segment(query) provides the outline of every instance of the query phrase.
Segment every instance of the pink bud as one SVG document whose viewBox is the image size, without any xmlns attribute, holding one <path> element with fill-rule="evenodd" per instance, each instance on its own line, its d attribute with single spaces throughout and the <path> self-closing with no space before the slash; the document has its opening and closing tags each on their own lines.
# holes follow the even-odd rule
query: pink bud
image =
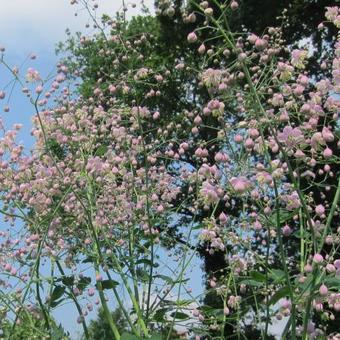
<svg viewBox="0 0 340 340">
<path fill-rule="evenodd" d="M 332 150 L 331 149 L 327 147 L 323 152 L 323 156 L 326 158 L 330 158 L 333 154 Z"/>
<path fill-rule="evenodd" d="M 321 296 L 326 296 L 328 293 L 328 289 L 326 285 L 322 284 L 319 289 L 319 292 Z"/>
<path fill-rule="evenodd" d="M 198 317 L 200 313 L 199 314 L 199 310 L 195 309 L 194 309 L 192 313 L 193 313 L 193 316 Z"/>
<path fill-rule="evenodd" d="M 332 142 L 334 140 L 334 136 L 330 129 L 329 129 L 326 127 L 325 126 L 322 130 L 322 135 L 323 139 L 327 142 Z"/>
<path fill-rule="evenodd" d="M 315 254 L 313 258 L 313 262 L 318 264 L 323 262 L 323 260 L 324 260 L 322 255 L 320 254 Z"/>
<path fill-rule="evenodd" d="M 257 232 L 258 231 L 262 229 L 262 225 L 257 219 L 254 223 L 254 228 Z"/>
<path fill-rule="evenodd" d="M 204 14 L 207 16 L 212 16 L 213 14 L 213 9 L 209 7 L 204 10 Z"/>
<path fill-rule="evenodd" d="M 284 236 L 289 236 L 292 232 L 291 228 L 287 225 L 286 225 L 282 228 L 282 232 Z"/>
<path fill-rule="evenodd" d="M 334 265 L 336 269 L 340 269 L 340 260 L 338 259 L 334 261 Z"/>
<path fill-rule="evenodd" d="M 326 269 L 328 273 L 332 273 L 336 271 L 336 270 L 335 266 L 331 264 L 327 264 Z"/>
<path fill-rule="evenodd" d="M 253 148 L 255 144 L 253 140 L 251 138 L 247 138 L 244 143 L 244 144 L 247 149 L 251 149 Z"/>
<path fill-rule="evenodd" d="M 200 125 L 202 122 L 202 118 L 198 115 L 197 115 L 194 120 L 194 124 L 196 125 Z"/>
<path fill-rule="evenodd" d="M 311 265 L 310 264 L 306 264 L 304 267 L 304 271 L 307 273 L 313 272 L 312 271 L 313 269 Z"/>
<path fill-rule="evenodd" d="M 202 55 L 203 54 L 205 53 L 206 49 L 204 44 L 201 44 L 199 48 L 198 49 L 198 53 Z"/>
<path fill-rule="evenodd" d="M 236 136 L 235 134 L 234 141 L 237 143 L 241 143 L 243 141 L 243 137 L 241 135 L 237 134 Z"/>
<path fill-rule="evenodd" d="M 226 223 L 228 219 L 226 215 L 225 213 L 224 215 L 223 211 L 219 216 L 219 221 L 223 224 L 225 224 Z"/>
<path fill-rule="evenodd" d="M 195 43 L 197 40 L 197 35 L 193 32 L 192 32 L 188 34 L 187 39 L 189 43 Z"/>
<path fill-rule="evenodd" d="M 109 88 L 109 92 L 112 94 L 116 92 L 116 87 L 114 85 L 110 85 Z"/>
<path fill-rule="evenodd" d="M 43 89 L 44 88 L 40 85 L 36 87 L 35 92 L 38 94 L 42 93 Z"/>
<path fill-rule="evenodd" d="M 236 1 L 232 1 L 230 5 L 230 6 L 232 10 L 236 10 L 239 6 L 239 5 Z"/>
</svg>

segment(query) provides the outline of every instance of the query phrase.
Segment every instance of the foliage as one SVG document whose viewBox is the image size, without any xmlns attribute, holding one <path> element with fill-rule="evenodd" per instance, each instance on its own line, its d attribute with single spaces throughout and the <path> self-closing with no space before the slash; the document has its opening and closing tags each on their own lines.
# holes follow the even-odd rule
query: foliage
<svg viewBox="0 0 340 340">
<path fill-rule="evenodd" d="M 187 5 L 179 1 L 157 1 L 157 16 L 138 17 L 127 22 L 124 12 L 113 19 L 107 16 L 98 22 L 89 1 L 82 2 L 99 32 L 89 37 L 79 34 L 60 47 L 71 53 L 58 67 L 58 73 L 51 83 L 43 82 L 37 70 L 29 68 L 25 80 L 1 58 L 1 62 L 28 94 L 36 111 L 32 133 L 36 141 L 30 156 L 24 154 L 24 147 L 15 141 L 20 125 L 5 133 L 0 143 L 1 159 L 0 173 L 2 212 L 11 223 L 22 220 L 23 229 L 2 232 L 1 262 L 4 311 L 13 317 L 8 337 L 13 337 L 20 324 L 28 318 L 27 329 L 37 328 L 51 338 L 55 334 L 52 311 L 64 303 L 73 303 L 79 314 L 78 321 L 84 329 L 84 338 L 149 339 L 194 337 L 198 339 L 255 338 L 271 339 L 270 323 L 286 318 L 282 339 L 334 338 L 340 309 L 339 208 L 340 189 L 339 172 L 339 36 L 329 34 L 339 28 L 339 8 L 326 6 L 326 22 L 318 28 L 324 33 L 317 69 L 309 64 L 308 50 L 284 43 L 285 28 L 264 27 L 264 32 L 256 32 L 260 23 L 255 15 L 254 32 L 237 29 L 243 15 L 256 9 L 234 1 L 191 2 Z M 203 294 L 193 294 L 190 285 L 190 271 L 194 256 L 204 256 L 206 286 Z M 60 85 L 74 82 L 79 76 L 83 80 L 78 93 Z M 87 323 L 94 304 L 101 304 L 98 320 Z M 36 326 L 32 317 L 32 305 L 41 320 Z M 114 300 L 117 310 L 110 313 L 108 296 Z M 290 41 L 315 31 L 307 29 Z M 301 6 L 298 1 L 287 13 Z M 293 13 L 285 19 L 296 21 Z"/>
</svg>

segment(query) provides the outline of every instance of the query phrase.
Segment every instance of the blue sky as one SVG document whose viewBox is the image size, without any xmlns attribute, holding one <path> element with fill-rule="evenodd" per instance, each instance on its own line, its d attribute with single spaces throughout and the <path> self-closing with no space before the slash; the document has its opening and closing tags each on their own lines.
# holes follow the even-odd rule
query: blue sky
<svg viewBox="0 0 340 340">
<path fill-rule="evenodd" d="M 85 29 L 85 25 L 89 20 L 87 13 L 83 10 L 78 10 L 76 17 L 75 14 L 76 10 L 80 7 L 70 5 L 70 0 L 0 0 L 0 46 L 6 47 L 5 59 L 12 67 L 21 65 L 28 55 L 32 53 L 37 54 L 37 59 L 33 61 L 29 60 L 22 68 L 22 72 L 26 71 L 29 66 L 38 69 L 43 78 L 54 69 L 57 62 L 57 58 L 54 51 L 56 43 L 60 41 L 64 41 L 66 37 L 65 31 L 68 27 L 72 32 L 80 31 L 91 34 L 91 29 Z M 7 103 L 8 95 L 5 101 L 0 101 L 0 115 L 4 122 L 6 127 L 10 127 L 15 122 L 19 122 L 24 124 L 25 128 L 20 135 L 25 143 L 25 146 L 31 146 L 32 140 L 29 134 L 31 123 L 30 118 L 33 112 L 33 108 L 22 95 L 18 86 L 17 86 L 10 99 L 10 112 L 4 113 L 3 108 Z M 105 13 L 113 15 L 122 8 L 122 4 L 121 0 L 98 0 L 99 5 L 98 14 Z M 11 75 L 1 67 L 0 70 L 0 90 L 12 79 Z M 132 2 L 127 1 L 130 16 L 139 13 L 140 6 L 132 9 Z M 145 4 L 151 8 L 152 0 L 145 0 Z"/>
</svg>

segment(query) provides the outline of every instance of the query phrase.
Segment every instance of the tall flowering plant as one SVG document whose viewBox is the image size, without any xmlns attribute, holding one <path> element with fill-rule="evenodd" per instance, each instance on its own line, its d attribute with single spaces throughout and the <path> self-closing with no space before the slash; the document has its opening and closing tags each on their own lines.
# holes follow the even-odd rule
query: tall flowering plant
<svg viewBox="0 0 340 340">
<path fill-rule="evenodd" d="M 35 109 L 32 133 L 36 143 L 28 156 L 16 139 L 20 124 L 4 132 L 0 144 L 1 213 L 14 226 L 1 233 L 2 313 L 8 317 L 1 327 L 9 339 L 17 335 L 20 324 L 42 337 L 55 338 L 66 336 L 53 319 L 53 311 L 66 302 L 74 303 L 86 338 L 90 338 L 87 321 L 95 303 L 101 305 L 113 339 L 165 338 L 223 339 L 244 337 L 248 326 L 257 330 L 263 339 L 271 337 L 271 324 L 283 319 L 282 339 L 338 338 L 329 326 L 339 317 L 340 306 L 339 211 L 340 184 L 339 173 L 339 75 L 340 41 L 336 42 L 333 59 L 321 61 L 326 75 L 318 81 L 304 69 L 309 50 L 288 48 L 282 45 L 280 29 L 270 27 L 261 37 L 249 32 L 235 33 L 229 29 L 229 17 L 240 9 L 237 1 L 213 1 L 191 2 L 183 10 L 183 20 L 194 28 L 187 36 L 187 46 L 195 49 L 195 62 L 187 63 L 185 57 L 177 59 L 172 70 L 151 62 L 152 35 L 147 33 L 128 35 L 124 14 L 115 20 L 105 16 L 102 22 L 97 21 L 89 2 L 83 2 L 100 33 L 94 38 L 79 36 L 79 44 L 87 49 L 97 38 L 101 47 L 95 57 L 100 62 L 102 74 L 86 95 L 75 97 L 66 81 L 83 74 L 80 65 L 68 63 L 58 65 L 58 74 L 50 81 L 44 81 L 37 70 L 30 68 L 23 78 L 19 69 L 13 68 L 5 61 L 3 49 L 1 62 L 21 87 Z M 206 294 L 219 302 L 216 306 L 192 294 L 188 282 L 193 257 L 202 252 L 223 256 L 225 267 L 207 273 Z M 174 89 L 185 94 L 185 111 L 176 111 L 176 104 L 169 118 L 163 101 L 170 103 Z M 110 311 L 111 300 L 120 309 L 129 326 L 122 335 Z M 331 25 L 339 26 L 339 8 L 330 6 L 326 11 L 326 21 L 318 29 Z M 176 269 L 170 265 L 170 258 L 162 259 L 171 242 L 177 257 Z M 172 17 L 171 2 L 159 2 L 159 12 Z M 172 234 L 172 225 L 183 227 L 182 235 Z M 6 91 L 0 91 L 0 99 L 6 99 Z M 105 73 L 112 67 L 115 72 Z"/>
</svg>

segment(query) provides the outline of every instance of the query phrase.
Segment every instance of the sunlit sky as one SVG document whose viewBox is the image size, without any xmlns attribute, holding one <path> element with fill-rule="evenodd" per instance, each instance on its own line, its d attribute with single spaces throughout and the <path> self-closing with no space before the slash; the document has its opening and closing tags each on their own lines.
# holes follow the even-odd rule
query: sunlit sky
<svg viewBox="0 0 340 340">
<path fill-rule="evenodd" d="M 70 0 L 0 0 L 0 44 L 7 46 L 9 50 L 14 47 L 15 51 L 10 52 L 21 55 L 32 50 L 42 53 L 41 57 L 53 55 L 54 46 L 57 41 L 64 40 L 65 36 L 65 29 L 69 28 L 73 31 L 81 30 L 84 31 L 84 25 L 88 20 L 88 16 L 85 11 L 79 10 L 76 18 L 74 14 L 76 8 L 80 9 L 81 5 L 75 6 L 70 6 Z M 105 13 L 113 15 L 122 8 L 122 0 L 98 0 L 99 7 L 98 14 Z M 127 0 L 128 12 L 130 16 L 138 13 L 140 6 L 138 6 L 139 0 L 133 1 Z M 145 0 L 145 5 L 151 8 L 153 0 Z M 132 9 L 132 3 L 137 3 L 136 9 Z"/>
<path fill-rule="evenodd" d="M 37 59 L 33 61 L 29 60 L 19 70 L 24 73 L 28 67 L 33 67 L 39 71 L 43 78 L 53 71 L 58 60 L 55 54 L 55 47 L 58 42 L 67 40 L 65 31 L 68 27 L 72 33 L 79 31 L 89 35 L 93 31 L 92 24 L 89 29 L 85 28 L 86 23 L 90 23 L 88 13 L 79 5 L 70 5 L 70 0 L 0 0 L 0 46 L 6 47 L 5 59 L 11 67 L 20 67 L 30 53 L 37 53 Z M 0 101 L 0 116 L 7 128 L 16 122 L 23 123 L 26 129 L 22 131 L 20 135 L 25 141 L 25 146 L 30 146 L 32 141 L 29 134 L 33 109 L 20 92 L 18 85 L 12 93 L 11 97 L 7 96 L 6 101 Z M 97 13 L 99 18 L 104 12 L 112 16 L 122 9 L 122 0 L 97 0 L 99 7 Z M 138 14 L 141 8 L 139 0 L 132 1 L 124 0 L 128 10 L 128 17 Z M 0 66 L 0 90 L 14 78 Z M 152 8 L 153 0 L 144 0 L 146 7 Z M 9 99 L 10 112 L 4 113 L 3 108 L 7 103 Z M 6 93 L 10 92 L 10 86 L 6 86 Z M 137 6 L 132 8 L 134 2 Z M 96 3 L 91 0 L 88 3 Z"/>
</svg>

